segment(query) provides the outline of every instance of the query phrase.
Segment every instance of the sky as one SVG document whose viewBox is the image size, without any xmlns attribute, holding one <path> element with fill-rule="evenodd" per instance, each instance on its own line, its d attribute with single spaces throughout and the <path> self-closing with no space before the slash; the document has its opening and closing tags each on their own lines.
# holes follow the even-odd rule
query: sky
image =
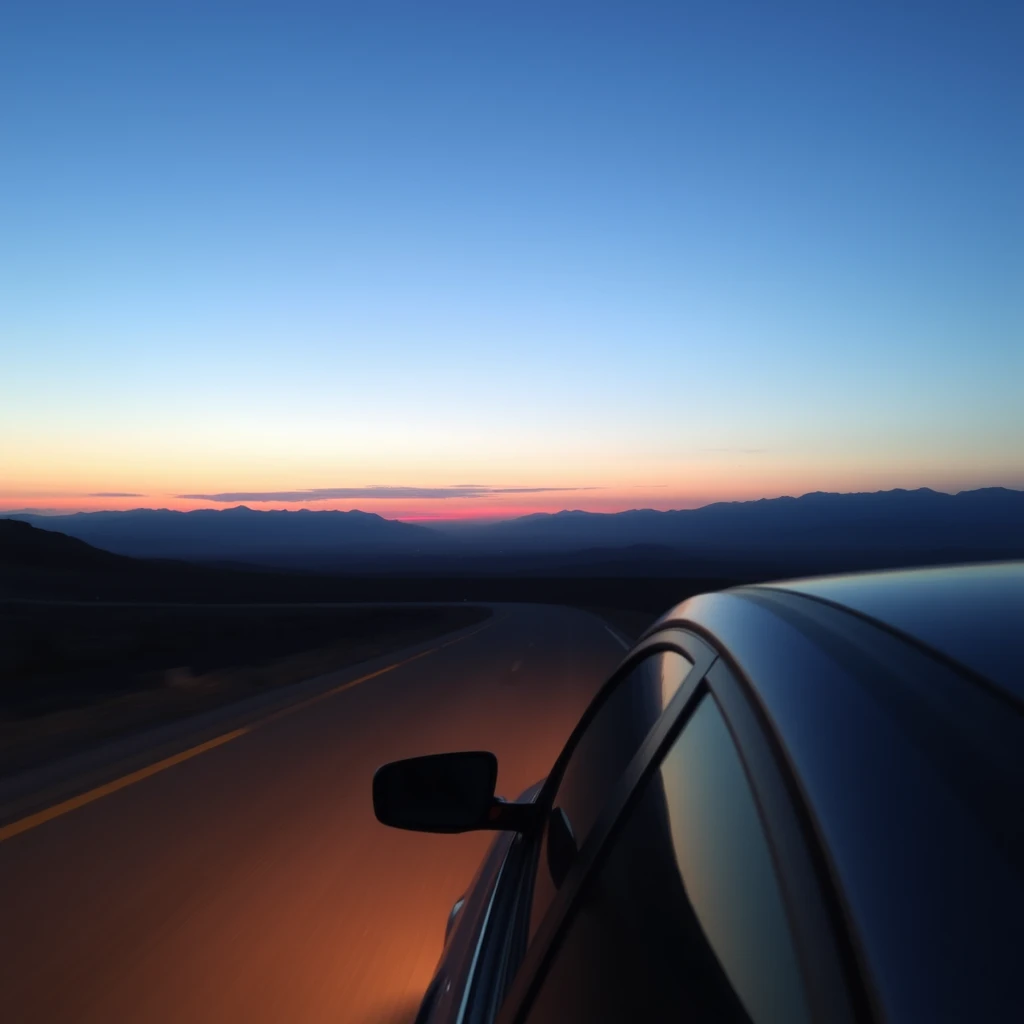
<svg viewBox="0 0 1024 1024">
<path fill-rule="evenodd" d="M 1024 487 L 1024 25 L 1020 3 L 629 3 L 481 0 L 471 3 L 68 3 L 10 0 L 0 5 L 0 508 L 82 509 L 152 507 L 360 508 L 409 519 L 499 516 L 565 508 L 673 508 L 826 489 Z"/>
</svg>

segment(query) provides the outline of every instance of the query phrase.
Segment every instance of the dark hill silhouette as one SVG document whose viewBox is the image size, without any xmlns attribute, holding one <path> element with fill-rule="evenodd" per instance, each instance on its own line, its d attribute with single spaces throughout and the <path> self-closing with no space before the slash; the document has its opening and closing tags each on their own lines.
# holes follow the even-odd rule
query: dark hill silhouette
<svg viewBox="0 0 1024 1024">
<path fill-rule="evenodd" d="M 376 571 L 303 572 L 167 560 L 141 560 L 101 551 L 75 539 L 25 523 L 0 519 L 0 613 L 6 602 L 27 600 L 53 602 L 183 602 L 187 604 L 235 604 L 349 602 L 458 602 L 523 601 L 638 610 L 655 614 L 688 595 L 741 581 L 703 576 L 660 559 L 652 579 L 638 576 L 636 569 L 651 565 L 630 556 L 635 552 L 585 552 L 566 558 L 563 566 L 542 555 L 535 558 L 447 558 L 414 563 L 397 558 L 376 564 Z"/>
<path fill-rule="evenodd" d="M 195 511 L 141 510 L 42 517 L 17 516 L 44 530 L 63 532 L 109 551 L 140 557 L 254 564 L 332 572 L 437 574 L 570 575 L 726 575 L 745 578 L 983 559 L 1024 557 L 1024 491 L 989 488 L 951 495 L 926 489 L 852 494 L 821 493 L 746 502 L 717 503 L 696 509 L 677 511 L 633 510 L 612 514 L 571 511 L 535 514 L 454 534 L 361 512 L 257 511 L 246 508 Z"/>
<path fill-rule="evenodd" d="M 673 511 L 635 510 L 614 514 L 590 513 L 576 510 L 522 517 L 477 532 L 473 542 L 507 550 L 555 551 L 591 547 L 613 547 L 642 544 L 667 546 L 684 553 L 709 557 L 756 557 L 776 560 L 813 554 L 848 555 L 866 554 L 904 556 L 947 551 L 960 557 L 1015 557 L 1024 554 L 1024 492 L 1001 488 L 990 488 L 951 495 L 927 489 L 848 494 L 815 492 L 798 498 L 786 497 L 746 502 L 717 503 L 692 510 Z"/>
<path fill-rule="evenodd" d="M 0 567 L 8 568 L 13 567 L 48 569 L 116 569 L 129 565 L 129 560 L 91 546 L 83 541 L 61 534 L 37 529 L 25 522 L 0 519 Z"/>
<path fill-rule="evenodd" d="M 414 554 L 420 549 L 436 546 L 439 535 L 420 526 L 385 519 L 376 514 L 357 511 L 259 511 L 240 506 L 223 510 L 208 509 L 183 512 L 164 509 L 139 509 L 121 512 L 80 513 L 63 516 L 16 516 L 40 529 L 61 532 L 108 551 L 139 558 L 154 558 L 283 563 L 306 556 L 335 552 Z"/>
</svg>

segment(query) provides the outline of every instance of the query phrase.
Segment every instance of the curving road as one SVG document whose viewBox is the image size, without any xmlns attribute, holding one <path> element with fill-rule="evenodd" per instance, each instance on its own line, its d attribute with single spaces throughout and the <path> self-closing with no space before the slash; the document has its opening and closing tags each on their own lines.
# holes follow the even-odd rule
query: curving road
<svg viewBox="0 0 1024 1024">
<path fill-rule="evenodd" d="M 369 798 L 371 773 L 383 761 L 425 752 L 472 747 L 493 749 L 499 756 L 499 792 L 512 797 L 544 774 L 591 695 L 624 654 L 623 647 L 597 617 L 557 607 L 506 606 L 487 622 L 384 674 L 256 723 L 226 741 L 19 833 L 9 829 L 0 844 L 0 1017 L 12 1024 L 35 1022 L 322 1022 L 410 1022 L 439 955 L 446 913 L 474 872 L 488 842 L 487 835 L 435 836 L 392 831 L 375 823 Z M 337 674 L 337 683 L 359 679 L 359 668 Z"/>
</svg>

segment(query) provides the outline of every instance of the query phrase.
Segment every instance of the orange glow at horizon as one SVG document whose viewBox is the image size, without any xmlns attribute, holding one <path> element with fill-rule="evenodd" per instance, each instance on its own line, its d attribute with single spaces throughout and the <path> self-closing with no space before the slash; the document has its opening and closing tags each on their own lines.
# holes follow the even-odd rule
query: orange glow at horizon
<svg viewBox="0 0 1024 1024">
<path fill-rule="evenodd" d="M 36 511 L 46 514 L 72 514 L 77 512 L 120 511 L 139 509 L 167 509 L 184 512 L 205 509 L 220 510 L 242 506 L 258 511 L 361 511 L 410 522 L 497 520 L 568 509 L 581 509 L 594 512 L 617 512 L 640 507 L 666 509 L 698 507 L 708 501 L 679 498 L 672 501 L 633 500 L 628 495 L 620 492 L 598 497 L 599 490 L 585 492 L 573 491 L 540 493 L 533 502 L 502 502 L 499 495 L 470 498 L 424 499 L 419 501 L 375 498 L 294 502 L 245 500 L 218 502 L 182 498 L 166 494 L 140 494 L 131 498 L 36 494 L 0 495 L 0 511 Z"/>
<path fill-rule="evenodd" d="M 220 501 L 180 496 L 180 492 L 61 491 L 39 488 L 0 489 L 0 512 L 36 511 L 45 514 L 128 510 L 144 508 L 184 511 L 231 508 L 243 505 L 255 510 L 361 511 L 408 522 L 466 522 L 508 519 L 536 513 L 554 513 L 568 508 L 609 514 L 642 507 L 661 510 L 690 509 L 722 501 L 744 501 L 804 494 L 815 490 L 866 491 L 921 487 L 950 492 L 991 485 L 989 478 L 952 480 L 933 473 L 923 477 L 893 470 L 872 474 L 850 474 L 844 480 L 837 474 L 791 474 L 788 487 L 766 473 L 737 473 L 730 479 L 719 473 L 709 473 L 699 487 L 688 488 L 657 485 L 621 487 L 603 486 L 542 490 L 532 493 L 491 493 L 483 486 L 478 496 L 426 497 L 349 497 L 341 499 L 282 501 L 246 500 L 245 491 L 238 500 Z M 1007 485 L 1021 487 L 1024 481 L 1009 481 Z"/>
<path fill-rule="evenodd" d="M 415 431 L 365 422 L 323 430 L 302 419 L 233 418 L 213 423 L 196 416 L 173 424 L 157 415 L 126 430 L 90 421 L 78 432 L 59 419 L 36 431 L 24 431 L 0 455 L 0 512 L 30 508 L 59 513 L 144 508 L 187 510 L 245 505 L 254 509 L 361 510 L 394 519 L 424 522 L 499 519 L 571 509 L 610 513 L 636 508 L 687 509 L 723 501 L 744 501 L 821 491 L 846 492 L 928 487 L 949 493 L 986 486 L 1024 487 L 1018 447 L 994 446 L 980 453 L 966 440 L 924 445 L 912 437 L 860 446 L 827 430 L 797 439 L 754 435 L 742 445 L 696 426 L 679 439 L 666 435 L 643 444 L 619 430 L 541 435 L 527 422 L 514 435 L 502 431 L 462 432 L 428 421 Z"/>
<path fill-rule="evenodd" d="M 778 452 L 717 450 L 672 454 L 605 450 L 599 458 L 590 452 L 526 451 L 435 455 L 432 459 L 357 451 L 343 457 L 301 447 L 263 450 L 258 456 L 248 444 L 231 454 L 215 442 L 183 446 L 178 439 L 155 458 L 140 450 L 108 452 L 104 461 L 84 449 L 76 451 L 36 439 L 0 456 L 0 511 L 35 509 L 52 514 L 160 507 L 183 511 L 244 505 L 257 510 L 360 510 L 411 522 L 495 520 L 566 509 L 611 513 L 637 508 L 688 509 L 722 501 L 744 501 L 821 491 L 852 492 L 924 487 L 949 492 L 995 485 L 1024 487 L 1020 472 L 997 456 L 975 460 L 967 469 L 950 463 L 944 452 L 931 458 L 895 445 L 883 456 L 866 452 L 841 459 L 826 446 Z"/>
</svg>

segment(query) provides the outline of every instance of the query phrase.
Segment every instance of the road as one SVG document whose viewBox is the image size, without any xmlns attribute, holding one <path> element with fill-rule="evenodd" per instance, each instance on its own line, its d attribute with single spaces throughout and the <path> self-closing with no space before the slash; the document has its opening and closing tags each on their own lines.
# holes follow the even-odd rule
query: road
<svg viewBox="0 0 1024 1024">
<path fill-rule="evenodd" d="M 567 607 L 507 606 L 460 640 L 322 700 L 259 723 L 234 738 L 0 841 L 0 1017 L 11 1024 L 75 1022 L 296 1022 L 395 1024 L 411 1020 L 439 955 L 447 912 L 474 872 L 488 844 L 487 834 L 423 835 L 386 829 L 373 818 L 370 796 L 371 773 L 385 760 L 462 747 L 492 749 L 499 757 L 499 793 L 512 797 L 545 773 L 590 697 L 625 652 L 599 619 Z"/>
</svg>

